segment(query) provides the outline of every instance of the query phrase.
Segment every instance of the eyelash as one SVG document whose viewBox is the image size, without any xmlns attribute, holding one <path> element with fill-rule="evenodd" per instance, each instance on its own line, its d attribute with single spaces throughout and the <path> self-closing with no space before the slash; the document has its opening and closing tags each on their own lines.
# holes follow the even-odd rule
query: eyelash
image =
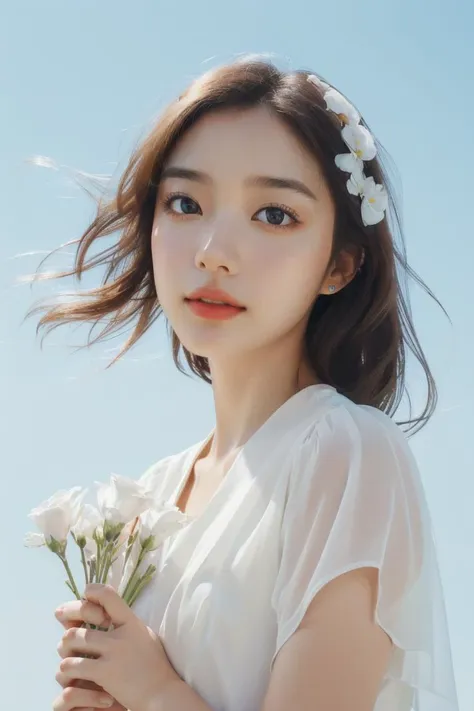
<svg viewBox="0 0 474 711">
<path fill-rule="evenodd" d="M 273 225 L 270 223 L 261 223 L 276 229 L 290 229 L 301 223 L 297 214 L 292 208 L 281 204 L 273 203 L 269 203 L 258 210 L 256 214 L 268 208 L 277 208 L 294 221 L 290 224 L 286 225 Z M 165 196 L 163 200 L 163 207 L 166 214 L 169 214 L 176 218 L 181 219 L 185 218 L 189 215 L 176 213 L 171 207 L 173 201 L 179 198 L 187 198 L 199 206 L 197 202 L 187 194 L 179 192 L 173 192 Z"/>
</svg>

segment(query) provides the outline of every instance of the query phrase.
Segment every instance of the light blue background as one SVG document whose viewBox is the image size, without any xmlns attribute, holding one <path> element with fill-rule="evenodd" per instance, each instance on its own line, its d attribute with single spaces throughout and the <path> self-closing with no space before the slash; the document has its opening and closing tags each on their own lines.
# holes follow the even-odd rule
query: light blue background
<svg viewBox="0 0 474 711">
<path fill-rule="evenodd" d="M 57 489 L 106 478 L 112 471 L 135 477 L 160 457 L 189 445 L 207 433 L 213 424 L 211 390 L 174 371 L 163 326 L 158 324 L 124 360 L 106 373 L 103 369 L 125 337 L 73 355 L 71 347 L 85 342 L 87 328 L 57 330 L 40 350 L 33 319 L 21 324 L 27 308 L 40 297 L 71 288 L 72 283 L 52 282 L 32 288 L 17 284 L 18 277 L 35 272 L 41 253 L 80 236 L 94 214 L 94 206 L 73 184 L 68 173 L 32 167 L 26 159 L 39 154 L 86 172 L 119 174 L 133 146 L 145 133 L 158 110 L 201 71 L 246 52 L 273 52 L 280 66 L 315 69 L 353 99 L 397 164 L 403 189 L 403 209 L 410 262 L 434 290 L 452 316 L 452 326 L 417 288 L 413 293 L 415 319 L 440 389 L 440 407 L 430 425 L 412 441 L 422 472 L 434 524 L 446 597 L 461 708 L 470 711 L 474 706 L 473 658 L 474 618 L 472 614 L 474 550 L 472 438 L 473 350 L 471 270 L 474 257 L 472 214 L 472 170 L 474 163 L 471 123 L 473 113 L 473 5 L 467 0 L 403 0 L 318 2 L 271 0 L 153 2 L 18 0 L 0 3 L 0 205 L 0 339 L 2 516 L 1 521 L 1 631 L 2 706 L 12 711 L 46 711 L 59 690 L 54 679 L 60 629 L 53 617 L 54 606 L 69 598 L 58 560 L 45 551 L 30 551 L 21 547 L 29 510 Z M 65 267 L 71 260 L 71 248 L 47 261 L 45 268 Z M 98 282 L 98 274 L 87 277 L 85 287 Z"/>
</svg>

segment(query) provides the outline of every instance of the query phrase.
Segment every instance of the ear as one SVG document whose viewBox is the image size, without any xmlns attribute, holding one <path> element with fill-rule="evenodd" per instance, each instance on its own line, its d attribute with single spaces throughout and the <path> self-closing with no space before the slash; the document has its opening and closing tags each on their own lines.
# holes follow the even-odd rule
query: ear
<svg viewBox="0 0 474 711">
<path fill-rule="evenodd" d="M 320 288 L 320 295 L 332 295 L 340 291 L 349 283 L 350 283 L 357 273 L 363 261 L 363 252 L 359 249 L 355 247 L 342 250 L 330 264 Z"/>
</svg>

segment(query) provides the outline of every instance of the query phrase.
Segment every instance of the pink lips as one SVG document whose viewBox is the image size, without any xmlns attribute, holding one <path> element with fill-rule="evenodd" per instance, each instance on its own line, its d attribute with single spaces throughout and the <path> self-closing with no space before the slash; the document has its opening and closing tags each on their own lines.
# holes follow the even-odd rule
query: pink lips
<svg viewBox="0 0 474 711">
<path fill-rule="evenodd" d="M 219 320 L 228 320 L 242 313 L 246 309 L 231 296 L 227 292 L 209 287 L 198 289 L 188 295 L 185 299 L 188 306 L 193 313 L 201 318 Z"/>
</svg>

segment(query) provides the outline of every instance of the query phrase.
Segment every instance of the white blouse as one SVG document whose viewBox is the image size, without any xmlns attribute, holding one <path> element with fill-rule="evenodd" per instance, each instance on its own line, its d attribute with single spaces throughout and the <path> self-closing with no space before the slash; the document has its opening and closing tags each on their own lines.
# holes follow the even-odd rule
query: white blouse
<svg viewBox="0 0 474 711">
<path fill-rule="evenodd" d="M 156 575 L 135 606 L 136 612 L 159 636 L 176 671 L 216 711 L 260 711 L 276 655 L 300 623 L 311 600 L 329 581 L 350 570 L 366 566 L 379 568 L 379 588 L 375 619 L 394 642 L 390 665 L 380 689 L 374 711 L 449 711 L 458 710 L 443 596 L 426 501 L 416 464 L 402 432 L 390 418 L 373 407 L 355 405 L 328 385 L 312 385 L 292 396 L 247 441 L 203 512 L 155 552 Z M 183 452 L 157 462 L 140 479 L 152 488 L 157 497 L 175 505 L 202 450 L 212 436 Z"/>
</svg>

